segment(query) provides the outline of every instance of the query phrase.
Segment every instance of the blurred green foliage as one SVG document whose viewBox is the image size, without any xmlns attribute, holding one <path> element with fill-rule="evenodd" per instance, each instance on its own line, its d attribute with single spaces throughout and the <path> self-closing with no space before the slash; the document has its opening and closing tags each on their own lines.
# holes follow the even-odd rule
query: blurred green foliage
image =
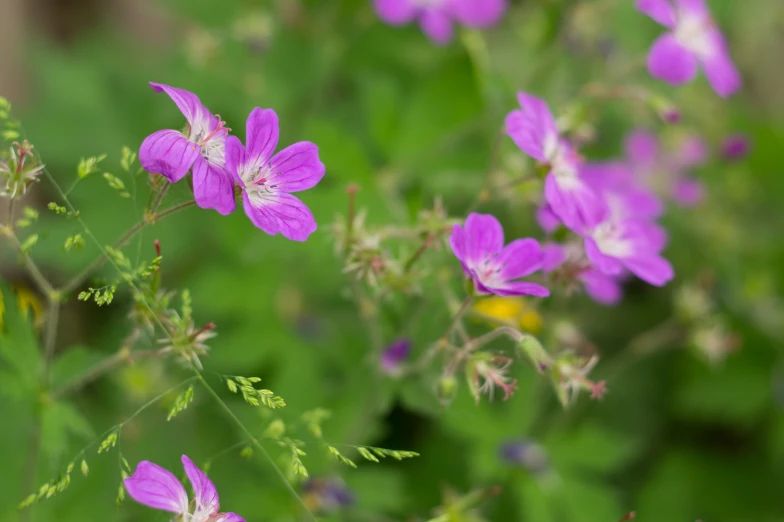
<svg viewBox="0 0 784 522">
<path fill-rule="evenodd" d="M 322 425 L 325 441 L 417 451 L 421 458 L 344 468 L 330 457 L 309 450 L 308 469 L 315 476 L 341 475 L 357 501 L 334 520 L 377 521 L 427 519 L 448 488 L 460 494 L 497 485 L 502 489 L 478 506 L 485 519 L 495 521 L 614 522 L 633 509 L 641 521 L 784 521 L 780 489 L 784 481 L 784 334 L 782 213 L 784 112 L 780 90 L 782 70 L 766 66 L 764 55 L 780 55 L 784 8 L 777 0 L 709 2 L 745 77 L 746 90 L 726 102 L 713 95 L 703 78 L 678 90 L 649 79 L 643 67 L 646 50 L 660 30 L 625 1 L 515 1 L 502 24 L 491 32 L 464 32 L 447 48 L 435 48 L 415 27 L 389 28 L 376 19 L 368 0 L 281 0 L 277 2 L 160 0 L 164 29 L 148 41 L 97 23 L 64 47 L 40 35 L 24 57 L 34 79 L 28 106 L 16 112 L 52 175 L 65 187 L 74 180 L 80 158 L 108 154 L 99 169 L 119 176 L 122 145 L 136 149 L 147 133 L 180 125 L 180 115 L 165 96 L 151 93 L 147 80 L 191 89 L 243 137 L 242 122 L 254 106 L 275 108 L 281 120 L 281 145 L 305 139 L 317 143 L 328 173 L 317 188 L 302 194 L 321 227 L 305 245 L 259 233 L 240 212 L 226 218 L 194 207 L 143 231 L 126 250 L 134 263 L 154 258 L 153 239 L 162 242 L 164 286 L 190 289 L 197 325 L 213 321 L 219 326 L 205 365 L 211 373 L 257 376 L 288 403 L 281 416 L 291 422 L 308 409 L 325 408 L 333 413 Z M 665 221 L 672 237 L 667 252 L 679 276 L 664 290 L 632 284 L 620 306 L 605 309 L 582 297 L 543 305 L 546 321 L 564 318 L 579 326 L 604 357 L 596 372 L 611 388 L 601 403 L 582 398 L 574 409 L 563 411 L 551 390 L 532 369 L 517 368 L 519 391 L 510 401 L 476 405 L 463 385 L 453 403 L 442 409 L 426 382 L 379 380 L 369 368 L 370 339 L 347 292 L 348 281 L 328 230 L 347 209 L 346 185 L 359 184 L 357 203 L 372 224 L 407 223 L 440 194 L 451 216 L 461 218 L 487 182 L 486 173 L 504 115 L 516 106 L 514 92 L 523 89 L 546 98 L 558 114 L 581 109 L 599 137 L 584 152 L 590 159 L 619 156 L 624 133 L 638 126 L 660 129 L 675 139 L 686 130 L 704 135 L 715 152 L 728 132 L 748 134 L 754 149 L 748 160 L 730 165 L 717 156 L 697 173 L 708 187 L 707 203 L 696 209 L 672 210 Z M 7 374 L 34 375 L 42 363 L 30 318 L 24 319 L 5 287 L 5 333 L 1 340 L 0 520 L 17 520 L 25 454 L 35 408 L 45 409 L 37 484 L 54 477 L 84 445 L 181 379 L 175 365 L 149 360 L 125 366 L 68 399 L 38 405 L 36 383 Z M 119 510 L 113 504 L 120 478 L 119 451 L 132 463 L 150 459 L 178 473 L 181 452 L 201 463 L 243 437 L 197 386 L 193 403 L 168 424 L 165 419 L 175 397 L 146 411 L 124 428 L 117 454 L 92 455 L 87 479 L 75 475 L 69 490 L 33 508 L 35 520 L 165 520 L 164 516 L 128 502 Z M 714 283 L 711 299 L 743 344 L 722 363 L 709 366 L 683 337 L 642 358 L 626 357 L 631 339 L 671 317 L 677 290 L 708 272 Z M 53 373 L 61 385 L 122 346 L 130 298 L 121 290 L 106 309 L 73 300 L 64 309 Z M 252 520 L 297 520 L 291 498 L 263 459 L 243 460 L 237 450 L 214 460 L 210 470 L 224 507 Z M 101 175 L 89 175 L 70 195 L 93 233 L 108 245 L 139 219 L 148 188 L 124 183 L 131 197 L 122 199 Z M 418 355 L 443 333 L 449 320 L 438 281 L 431 281 L 420 297 L 395 301 L 381 319 L 384 343 L 408 334 Z M 63 242 L 80 231 L 73 222 L 42 209 L 39 224 L 43 232 L 33 253 L 48 274 L 61 283 L 99 254 L 92 243 L 64 255 Z M 668 128 L 651 109 L 631 100 L 594 100 L 582 96 L 588 82 L 606 85 L 641 85 L 667 96 L 682 111 L 682 124 Z M 552 473 L 545 476 L 508 465 L 499 458 L 499 445 L 521 437 L 536 440 L 544 448 Z M 509 238 L 538 234 L 531 203 L 513 196 L 481 206 L 503 219 Z M 224 390 L 220 392 L 253 433 L 262 434 L 270 419 Z M 509 140 L 502 140 L 499 169 L 519 169 L 520 154 Z M 45 182 L 34 187 L 42 206 L 57 199 Z M 168 193 L 171 202 L 189 199 L 187 184 L 181 182 Z M 9 254 L 3 277 L 22 285 Z M 415 307 L 428 309 L 427 318 L 407 324 Z M 381 404 L 368 404 L 369 390 L 377 390 Z M 443 250 L 432 257 L 456 265 Z M 459 293 L 461 280 L 449 283 Z"/>
</svg>

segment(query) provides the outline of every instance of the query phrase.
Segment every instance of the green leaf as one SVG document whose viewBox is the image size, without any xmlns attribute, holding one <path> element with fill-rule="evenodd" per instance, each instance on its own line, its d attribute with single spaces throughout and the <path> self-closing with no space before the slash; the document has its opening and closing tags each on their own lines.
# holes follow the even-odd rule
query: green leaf
<svg viewBox="0 0 784 522">
<path fill-rule="evenodd" d="M 560 432 L 548 439 L 544 444 L 558 471 L 572 470 L 587 470 L 604 473 L 609 473 L 617 470 L 628 463 L 639 453 L 641 446 L 637 439 L 628 435 L 610 431 L 596 424 L 583 424 L 572 432 Z"/>
<path fill-rule="evenodd" d="M 42 448 L 49 457 L 55 459 L 63 456 L 70 446 L 69 442 L 72 437 L 79 439 L 88 439 L 94 436 L 93 430 L 88 422 L 71 404 L 62 401 L 49 404 L 44 408 L 42 418 Z"/>
</svg>

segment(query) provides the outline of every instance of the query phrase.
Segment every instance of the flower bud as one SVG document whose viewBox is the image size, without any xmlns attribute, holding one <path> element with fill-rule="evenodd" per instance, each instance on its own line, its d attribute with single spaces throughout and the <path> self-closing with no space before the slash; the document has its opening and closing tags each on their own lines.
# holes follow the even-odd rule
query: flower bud
<svg viewBox="0 0 784 522">
<path fill-rule="evenodd" d="M 454 375 L 442 375 L 437 384 L 436 393 L 443 406 L 449 405 L 456 395 L 458 382 Z"/>
</svg>

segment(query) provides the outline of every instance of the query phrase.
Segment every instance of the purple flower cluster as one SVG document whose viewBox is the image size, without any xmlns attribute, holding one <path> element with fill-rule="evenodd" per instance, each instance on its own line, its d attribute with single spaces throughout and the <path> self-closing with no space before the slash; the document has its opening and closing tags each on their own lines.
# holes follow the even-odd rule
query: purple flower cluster
<svg viewBox="0 0 784 522">
<path fill-rule="evenodd" d="M 183 455 L 181 460 L 188 478 L 192 486 L 194 495 L 191 502 L 183 485 L 171 472 L 149 461 L 141 461 L 131 477 L 125 479 L 123 483 L 130 497 L 136 501 L 151 508 L 174 513 L 182 520 L 193 522 L 246 522 L 242 517 L 234 513 L 219 513 L 220 503 L 218 493 L 214 484 L 187 456 Z"/>
<path fill-rule="evenodd" d="M 503 15 L 506 9 L 506 0 L 373 0 L 374 7 L 379 17 L 390 25 L 404 25 L 416 21 L 420 26 L 423 32 L 434 42 L 440 45 L 446 44 L 452 40 L 454 31 L 453 25 L 455 22 L 472 28 L 483 28 L 495 24 Z"/>
<path fill-rule="evenodd" d="M 193 175 L 193 190 L 196 203 L 203 208 L 214 209 L 225 216 L 236 210 L 235 189 L 241 191 L 245 213 L 256 227 L 271 235 L 281 234 L 291 240 L 304 241 L 317 227 L 314 217 L 306 205 L 290 193 L 312 188 L 324 177 L 325 167 L 319 158 L 317 146 L 309 142 L 298 142 L 274 154 L 279 138 L 278 118 L 273 110 L 256 108 L 251 112 L 247 122 L 246 147 L 235 137 L 228 134 L 230 130 L 223 121 L 204 106 L 196 95 L 188 91 L 152 82 L 153 91 L 166 93 L 178 107 L 186 119 L 187 125 L 184 131 L 168 130 L 157 131 L 146 138 L 140 148 L 139 156 L 142 166 L 150 173 L 163 175 L 172 184 L 180 180 L 191 170 Z"/>
<path fill-rule="evenodd" d="M 704 0 L 636 0 L 636 8 L 669 30 L 655 41 L 648 55 L 648 69 L 652 76 L 674 85 L 684 84 L 692 80 L 697 75 L 698 66 L 701 66 L 712 88 L 722 97 L 730 96 L 741 87 L 742 80 L 730 56 L 726 40 L 714 22 Z"/>
<path fill-rule="evenodd" d="M 537 160 L 549 170 L 545 178 L 544 203 L 537 216 L 545 230 L 552 231 L 561 224 L 581 238 L 579 243 L 568 245 L 549 244 L 543 249 L 542 270 L 549 272 L 567 264 L 574 278 L 581 282 L 592 297 L 603 303 L 615 303 L 620 297 L 620 281 L 632 274 L 653 285 L 662 286 L 674 277 L 672 267 L 660 254 L 667 242 L 666 232 L 654 221 L 662 212 L 662 203 L 649 186 L 660 179 L 652 171 L 660 166 L 655 138 L 638 133 L 629 139 L 629 157 L 626 161 L 603 164 L 586 164 L 568 141 L 561 136 L 549 107 L 543 100 L 525 93 L 519 93 L 520 110 L 511 111 L 506 120 L 506 132 L 523 152 Z M 681 175 L 685 168 L 698 162 L 704 155 L 701 148 L 691 145 L 667 168 L 671 178 L 669 190 L 674 190 L 676 197 L 692 202 L 700 190 Z"/>
</svg>

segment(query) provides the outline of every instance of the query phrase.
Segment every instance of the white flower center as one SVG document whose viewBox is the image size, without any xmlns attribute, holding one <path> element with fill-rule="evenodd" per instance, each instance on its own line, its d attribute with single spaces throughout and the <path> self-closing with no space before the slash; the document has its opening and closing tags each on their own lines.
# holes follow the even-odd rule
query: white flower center
<svg viewBox="0 0 784 522">
<path fill-rule="evenodd" d="M 567 146 L 564 146 L 557 134 L 553 133 L 547 135 L 544 142 L 544 153 L 545 157 L 550 164 L 553 174 L 558 178 L 559 186 L 566 190 L 574 188 L 579 185 L 578 173 L 576 164 L 574 160 L 573 153 Z"/>
<path fill-rule="evenodd" d="M 269 202 L 276 200 L 279 192 L 279 186 L 274 179 L 278 174 L 274 173 L 269 165 L 263 165 L 249 164 L 240 169 L 239 175 L 243 182 L 244 186 L 243 188 L 254 206 L 259 207 Z"/>
<path fill-rule="evenodd" d="M 222 168 L 225 164 L 225 143 L 228 129 L 225 127 L 225 123 L 217 116 L 219 121 L 217 126 L 211 131 L 209 130 L 211 121 L 211 116 L 206 116 L 197 119 L 196 123 L 192 126 L 188 134 L 188 140 L 200 146 L 203 159 Z"/>
<path fill-rule="evenodd" d="M 629 257 L 632 253 L 632 244 L 627 240 L 621 237 L 622 230 L 616 224 L 611 221 L 605 221 L 595 228 L 592 235 L 599 249 L 602 253 L 611 257 L 620 258 Z"/>
<path fill-rule="evenodd" d="M 709 16 L 692 13 L 685 11 L 679 11 L 677 23 L 674 33 L 676 39 L 682 46 L 691 51 L 701 59 L 705 59 L 709 58 L 713 55 L 714 51 L 710 36 L 710 32 L 713 22 Z"/>
</svg>

